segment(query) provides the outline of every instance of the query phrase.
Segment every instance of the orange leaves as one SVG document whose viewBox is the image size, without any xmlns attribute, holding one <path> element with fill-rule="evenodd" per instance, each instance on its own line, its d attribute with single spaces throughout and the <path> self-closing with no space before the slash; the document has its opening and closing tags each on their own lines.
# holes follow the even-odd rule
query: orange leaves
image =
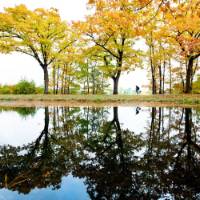
<svg viewBox="0 0 200 200">
<path fill-rule="evenodd" d="M 91 49 L 91 54 L 99 55 L 98 57 L 103 63 L 101 70 L 110 74 L 114 74 L 120 70 L 123 71 L 127 71 L 133 69 L 140 60 L 138 51 L 135 50 L 133 46 L 135 41 L 141 34 L 143 27 L 139 26 L 139 20 L 141 16 L 133 11 L 134 10 L 133 3 L 135 1 L 129 0 L 96 0 L 88 2 L 96 9 L 93 15 L 88 16 L 85 22 L 79 24 L 80 29 L 83 31 L 83 40 L 88 43 L 88 49 Z M 105 64 L 103 59 L 105 56 L 110 58 L 109 63 Z"/>
<path fill-rule="evenodd" d="M 154 1 L 152 0 L 138 0 L 138 5 L 139 3 L 140 7 L 144 7 L 148 5 Z"/>
<path fill-rule="evenodd" d="M 199 36 L 200 28 L 200 5 L 197 0 L 187 1 L 181 3 L 177 2 L 175 2 L 165 7 L 166 9 L 164 15 L 164 19 L 165 25 L 168 31 L 168 37 L 174 38 L 174 41 L 176 41 L 176 46 L 180 49 L 181 53 L 182 56 L 187 57 L 194 56 L 198 54 L 200 49 Z"/>
<path fill-rule="evenodd" d="M 192 56 L 194 55 L 195 57 L 195 54 L 199 54 L 200 52 L 200 38 L 187 37 L 183 35 L 181 35 L 177 37 L 177 40 L 180 44 L 182 48 L 182 55 L 185 56 L 191 55 Z"/>
<path fill-rule="evenodd" d="M 95 0 L 89 0 L 88 3 L 89 4 L 94 4 L 95 2 Z"/>
</svg>

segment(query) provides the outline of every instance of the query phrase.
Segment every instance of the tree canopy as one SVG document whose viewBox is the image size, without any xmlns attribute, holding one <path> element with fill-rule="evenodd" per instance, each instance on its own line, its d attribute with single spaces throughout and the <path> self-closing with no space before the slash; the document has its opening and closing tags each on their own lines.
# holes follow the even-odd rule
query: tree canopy
<svg viewBox="0 0 200 200">
<path fill-rule="evenodd" d="M 45 9 L 39 8 L 32 11 L 22 4 L 12 8 L 6 8 L 5 11 L 0 13 L 0 47 L 2 53 L 18 52 L 26 54 L 35 58 L 44 71 L 45 88 L 44 92 L 48 93 L 49 81 L 51 90 L 55 93 L 70 93 L 78 91 L 85 93 L 104 93 L 108 85 L 107 82 L 109 78 L 113 80 L 113 94 L 118 94 L 119 81 L 122 74 L 142 68 L 148 71 L 149 75 L 150 85 L 153 94 L 169 92 L 170 93 L 175 92 L 178 86 L 181 92 L 192 93 L 193 82 L 196 78 L 199 71 L 200 41 L 200 32 L 199 28 L 200 18 L 200 4 L 199 0 L 186 1 L 140 0 L 135 1 L 131 0 L 89 0 L 88 5 L 89 12 L 84 20 L 72 22 L 65 22 L 60 18 L 58 10 L 54 9 Z M 50 77 L 48 71 L 52 72 Z"/>
<path fill-rule="evenodd" d="M 29 55 L 36 59 L 39 64 L 42 68 L 44 72 L 45 89 L 45 93 L 48 93 L 48 84 L 49 80 L 48 73 L 48 66 L 53 63 L 56 59 L 61 54 L 75 42 L 75 38 L 71 27 L 66 22 L 62 21 L 57 10 L 53 9 L 46 10 L 41 8 L 36 9 L 33 11 L 27 9 L 25 5 L 20 5 L 13 8 L 6 8 L 5 12 L 0 14 L 0 19 L 2 22 L 0 26 L 0 49 L 4 52 L 9 52 L 14 51 Z"/>
</svg>

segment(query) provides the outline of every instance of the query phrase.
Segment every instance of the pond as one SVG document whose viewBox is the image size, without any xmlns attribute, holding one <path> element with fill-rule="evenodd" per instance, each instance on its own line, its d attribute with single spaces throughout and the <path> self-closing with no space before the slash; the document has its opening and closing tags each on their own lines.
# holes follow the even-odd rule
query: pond
<svg viewBox="0 0 200 200">
<path fill-rule="evenodd" d="M 45 200 L 60 199 L 75 200 L 129 200 L 156 199 L 160 200 L 189 199 L 200 199 L 200 109 L 182 108 L 146 107 L 52 107 L 23 107 L 0 107 L 0 200 Z"/>
</svg>

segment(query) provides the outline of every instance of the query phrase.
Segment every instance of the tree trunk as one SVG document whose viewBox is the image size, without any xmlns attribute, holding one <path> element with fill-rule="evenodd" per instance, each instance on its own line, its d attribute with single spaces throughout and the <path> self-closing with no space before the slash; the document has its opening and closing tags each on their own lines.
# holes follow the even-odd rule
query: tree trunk
<svg viewBox="0 0 200 200">
<path fill-rule="evenodd" d="M 86 78 L 87 88 L 87 94 L 90 94 L 90 82 L 89 78 L 90 80 L 89 74 L 90 76 L 89 68 L 89 64 L 87 64 L 87 78 L 86 76 L 87 80 Z"/>
<path fill-rule="evenodd" d="M 114 77 L 113 80 L 113 94 L 116 95 L 118 94 L 118 89 L 119 77 Z"/>
<path fill-rule="evenodd" d="M 67 94 L 70 94 L 70 87 L 68 83 L 67 88 Z"/>
<path fill-rule="evenodd" d="M 164 95 L 165 91 L 165 72 L 166 66 L 166 62 L 164 59 L 163 68 L 162 81 L 163 81 L 162 86 L 162 92 Z"/>
<path fill-rule="evenodd" d="M 113 122 L 114 122 L 116 126 L 115 125 L 116 129 L 116 132 L 121 132 L 121 128 L 118 115 L 118 107 L 113 107 Z"/>
<path fill-rule="evenodd" d="M 153 64 L 152 58 L 151 57 L 151 53 L 150 55 L 150 61 L 151 69 L 152 83 L 152 94 L 156 94 L 157 92 L 156 85 L 156 81 L 155 66 Z M 150 49 L 151 51 L 151 48 Z"/>
<path fill-rule="evenodd" d="M 169 58 L 169 93 L 172 94 L 172 72 L 171 65 L 171 61 Z"/>
<path fill-rule="evenodd" d="M 74 81 L 72 80 L 70 80 L 70 76 L 69 76 L 66 83 L 67 87 L 67 94 L 68 94 L 72 93 L 70 91 L 70 83 Z"/>
<path fill-rule="evenodd" d="M 191 167 L 192 169 L 194 165 L 192 164 L 195 164 L 191 162 L 195 161 L 191 158 L 195 158 L 193 156 L 194 152 L 192 151 L 192 147 L 194 143 L 193 144 L 192 137 L 192 109 L 190 108 L 186 108 L 185 111 L 185 132 L 186 136 L 185 140 L 186 138 L 187 148 L 187 168 L 189 171 L 192 170 Z"/>
<path fill-rule="evenodd" d="M 186 74 L 186 84 L 185 93 L 189 94 L 190 93 L 192 92 L 192 80 L 191 82 L 192 78 L 191 80 L 193 72 L 193 63 L 194 59 L 192 58 L 190 58 L 188 62 L 188 64 Z"/>
<path fill-rule="evenodd" d="M 182 84 L 182 91 L 184 94 L 185 90 L 185 82 L 183 78 L 181 78 Z"/>
<path fill-rule="evenodd" d="M 89 79 L 88 74 L 87 76 L 87 94 L 90 94 L 90 90 Z"/>
<path fill-rule="evenodd" d="M 92 94 L 96 94 L 96 86 L 95 79 L 94 75 L 92 75 Z"/>
<path fill-rule="evenodd" d="M 155 125 L 156 121 L 155 123 L 157 110 L 156 107 L 152 107 L 151 116 L 151 120 L 150 133 L 149 138 L 151 141 L 154 136 L 155 134 Z"/>
<path fill-rule="evenodd" d="M 59 85 L 60 71 L 60 67 L 58 67 L 57 70 L 57 74 L 56 83 L 56 87 L 55 94 L 58 94 Z"/>
<path fill-rule="evenodd" d="M 65 74 L 64 76 L 65 70 L 64 68 L 61 75 L 61 82 L 60 93 L 63 94 L 64 94 L 64 78 Z"/>
<path fill-rule="evenodd" d="M 56 90 L 55 86 L 56 82 L 56 77 L 55 66 L 54 64 L 52 70 L 53 84 L 53 94 L 55 94 L 55 90 Z"/>
<path fill-rule="evenodd" d="M 161 63 L 159 66 L 159 94 L 162 94 L 162 74 Z"/>
<path fill-rule="evenodd" d="M 47 65 L 43 66 L 44 76 L 44 94 L 48 94 L 49 92 L 48 88 L 49 86 L 49 79 L 47 66 L 45 66 Z"/>
<path fill-rule="evenodd" d="M 157 93 L 156 82 L 156 69 L 155 65 L 153 61 L 154 53 L 154 47 L 153 43 L 152 32 L 151 33 L 151 38 L 150 36 L 151 44 L 149 46 L 149 53 L 150 65 L 151 69 L 152 83 L 152 93 L 153 95 Z"/>
<path fill-rule="evenodd" d="M 49 124 L 49 108 L 47 107 L 45 107 L 45 122 L 44 131 L 47 132 L 48 132 Z"/>
<path fill-rule="evenodd" d="M 152 94 L 156 94 L 157 93 L 156 88 L 156 80 L 154 75 L 152 75 Z"/>
<path fill-rule="evenodd" d="M 192 89 L 193 87 L 193 82 L 194 76 L 196 72 L 198 69 L 198 56 L 196 62 L 195 66 L 192 71 L 191 84 Z"/>
<path fill-rule="evenodd" d="M 192 112 L 191 108 L 185 108 L 185 132 L 187 136 L 188 134 L 191 135 L 192 123 Z"/>
</svg>

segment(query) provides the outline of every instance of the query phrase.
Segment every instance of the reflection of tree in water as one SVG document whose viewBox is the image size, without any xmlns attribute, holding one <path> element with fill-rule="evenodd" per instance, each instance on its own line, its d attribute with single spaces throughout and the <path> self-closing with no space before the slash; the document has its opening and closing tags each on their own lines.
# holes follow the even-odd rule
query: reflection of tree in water
<svg viewBox="0 0 200 200">
<path fill-rule="evenodd" d="M 146 174 L 148 180 L 152 183 L 150 191 L 155 191 L 159 194 L 164 193 L 170 193 L 174 195 L 176 199 L 185 199 L 186 197 L 190 199 L 195 199 L 197 194 L 200 193 L 200 186 L 199 188 L 200 180 L 199 145 L 198 133 L 199 129 L 198 123 L 193 124 L 192 119 L 192 110 L 188 108 L 184 109 L 174 109 L 172 113 L 171 107 L 168 111 L 169 111 L 168 115 L 164 115 L 164 108 L 160 108 L 157 110 L 156 108 L 152 108 L 152 118 L 149 132 L 148 145 L 145 152 L 142 162 L 144 168 L 142 168 L 144 174 Z"/>
<path fill-rule="evenodd" d="M 176 184 L 176 188 L 175 186 L 174 191 L 178 196 L 180 199 L 181 197 L 183 192 L 179 192 L 181 191 L 185 191 L 186 195 L 191 195 L 190 197 L 191 199 L 193 194 L 195 199 L 195 193 L 200 193 L 200 161 L 199 157 L 200 153 L 199 139 L 197 133 L 193 132 L 194 128 L 196 128 L 192 121 L 192 111 L 189 107 L 184 110 L 185 114 L 184 131 L 181 136 L 182 141 L 179 144 L 178 150 L 176 155 L 175 158 L 174 165 L 172 169 L 169 174 L 169 175 Z M 184 189 L 189 187 L 189 190 Z"/>
<path fill-rule="evenodd" d="M 84 178 L 88 193 L 91 199 L 157 199 L 162 195 L 166 193 L 170 193 L 177 199 L 195 199 L 200 190 L 199 185 L 200 185 L 199 140 L 199 119 L 197 111 L 189 109 L 178 109 L 152 108 L 150 112 L 151 116 L 146 126 L 146 131 L 139 134 L 123 128 L 119 120 L 117 107 L 113 108 L 113 115 L 112 120 L 108 121 L 108 110 L 104 108 L 61 108 L 45 108 L 45 125 L 43 130 L 35 141 L 25 146 L 21 147 L 2 146 L 0 149 L 0 186 L 26 193 L 30 192 L 34 187 L 43 188 L 51 185 L 55 189 L 60 187 L 62 177 L 71 173 L 76 177 Z"/>
<path fill-rule="evenodd" d="M 20 147 L 13 147 L 8 145 L 0 147 L 0 187 L 18 191 L 24 193 L 29 193 L 34 188 L 44 188 L 48 186 L 53 186 L 55 189 L 60 187 L 62 177 L 69 174 L 72 164 L 72 158 L 75 164 L 76 152 L 81 143 L 82 137 L 79 130 L 83 130 L 89 127 L 89 122 L 91 119 L 86 122 L 84 117 L 89 113 L 76 108 L 52 108 L 54 109 L 45 108 L 44 128 L 36 140 L 30 144 Z M 93 120 L 90 124 L 97 126 L 97 116 L 101 116 L 100 120 L 105 117 L 101 109 L 92 109 L 93 115 L 89 114 L 93 117 Z M 52 120 L 52 128 L 48 125 Z M 94 118 L 96 114 L 96 119 L 95 121 Z"/>
<path fill-rule="evenodd" d="M 97 132 L 92 135 L 84 141 L 82 149 L 85 153 L 81 163 L 77 165 L 73 172 L 74 176 L 82 177 L 86 178 L 87 189 L 91 199 L 131 199 L 138 196 L 138 190 L 137 192 L 138 185 L 137 178 L 132 172 L 132 168 L 137 166 L 134 162 L 135 159 L 133 155 L 135 149 L 140 149 L 141 144 L 139 136 L 134 136 L 134 134 L 128 130 L 122 130 L 119 122 L 118 115 L 118 109 L 116 106 L 113 110 L 113 119 L 104 123 L 102 127 L 100 127 L 99 132 Z"/>
<path fill-rule="evenodd" d="M 166 115 L 166 109 L 162 108 L 152 108 L 151 115 L 151 120 L 146 133 L 137 135 L 127 130 L 122 129 L 118 119 L 118 109 L 114 107 L 113 114 L 114 112 L 113 120 L 104 124 L 97 133 L 92 135 L 83 142 L 82 152 L 85 152 L 82 162 L 74 168 L 73 175 L 86 178 L 86 182 L 91 199 L 157 199 L 161 196 L 168 193 L 172 194 L 177 199 L 188 198 L 193 199 L 200 192 L 199 187 L 200 180 L 199 179 L 200 172 L 199 157 L 199 145 L 198 135 L 199 127 L 192 123 L 192 113 L 191 109 L 168 109 Z"/>
<path fill-rule="evenodd" d="M 36 113 L 37 109 L 34 107 L 0 107 L 0 114 L 1 112 L 10 111 L 14 111 L 18 113 L 22 118 L 27 118 L 25 117 L 31 116 L 33 117 Z"/>
<path fill-rule="evenodd" d="M 44 128 L 37 139 L 33 142 L 25 146 L 21 147 L 17 147 L 5 146 L 1 147 L 0 152 L 0 167 L 1 187 L 5 187 L 12 190 L 16 190 L 23 193 L 29 193 L 31 189 L 38 187 L 39 188 L 43 188 L 48 186 L 52 186 L 55 188 L 59 188 L 60 186 L 62 176 L 66 175 L 69 170 L 68 156 L 69 156 L 59 144 L 59 138 L 49 132 L 49 109 L 45 107 L 45 123 Z"/>
</svg>

